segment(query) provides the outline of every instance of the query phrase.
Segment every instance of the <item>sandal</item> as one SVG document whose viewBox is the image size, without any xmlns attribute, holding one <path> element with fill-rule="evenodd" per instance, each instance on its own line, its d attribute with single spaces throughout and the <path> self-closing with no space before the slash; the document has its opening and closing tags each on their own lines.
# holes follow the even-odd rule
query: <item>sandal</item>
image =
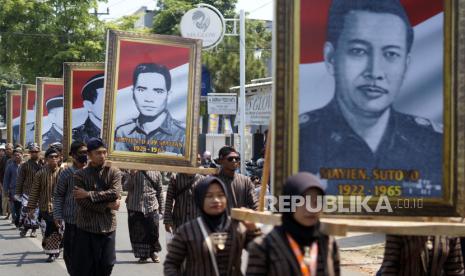
<svg viewBox="0 0 465 276">
<path fill-rule="evenodd" d="M 153 253 L 151 256 L 152 261 L 155 263 L 160 263 L 160 258 L 157 254 Z"/>
<path fill-rule="evenodd" d="M 147 263 L 147 258 L 140 258 L 138 261 L 138 263 L 142 264 L 143 263 Z"/>
</svg>

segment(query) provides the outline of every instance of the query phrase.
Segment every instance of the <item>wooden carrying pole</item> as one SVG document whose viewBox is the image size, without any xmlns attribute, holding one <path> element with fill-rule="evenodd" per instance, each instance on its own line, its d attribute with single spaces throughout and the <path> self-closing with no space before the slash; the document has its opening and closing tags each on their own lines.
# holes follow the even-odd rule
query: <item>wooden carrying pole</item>
<svg viewBox="0 0 465 276">
<path fill-rule="evenodd" d="M 233 208 L 231 212 L 231 217 L 238 220 L 275 225 L 281 225 L 281 215 L 268 212 L 264 212 L 266 192 L 270 177 L 271 159 L 271 150 L 272 146 L 271 137 L 272 130 L 270 125 L 268 131 L 266 140 L 265 157 L 264 167 L 261 181 L 261 185 L 259 197 L 259 202 L 258 211 L 254 211 L 249 209 L 239 208 Z"/>
<path fill-rule="evenodd" d="M 264 211 L 265 199 L 266 194 L 270 176 L 271 158 L 270 159 L 271 153 L 271 128 L 269 127 L 266 139 L 265 158 L 264 167 L 262 175 L 260 192 L 259 197 L 259 205 L 258 209 L 259 213 Z"/>
<path fill-rule="evenodd" d="M 218 169 L 214 168 L 190 167 L 186 167 L 170 166 L 154 164 L 147 164 L 135 163 L 123 162 L 113 161 L 107 160 L 104 165 L 108 167 L 114 166 L 112 167 L 117 167 L 122 169 L 139 170 L 147 170 L 158 171 L 173 172 L 180 173 L 195 174 L 210 175 L 217 174 Z"/>
</svg>

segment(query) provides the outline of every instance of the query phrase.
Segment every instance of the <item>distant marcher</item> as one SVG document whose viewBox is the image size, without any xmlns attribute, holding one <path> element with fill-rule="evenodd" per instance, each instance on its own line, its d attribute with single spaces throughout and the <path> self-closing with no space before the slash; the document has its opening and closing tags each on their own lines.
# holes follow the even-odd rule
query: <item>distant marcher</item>
<svg viewBox="0 0 465 276">
<path fill-rule="evenodd" d="M 149 257 L 154 263 L 159 263 L 160 259 L 157 253 L 161 251 L 161 246 L 159 240 L 159 219 L 161 216 L 163 203 L 161 173 L 156 171 L 136 171 L 132 170 L 124 184 L 125 188 L 128 192 L 126 200 L 128 212 L 128 222 L 131 245 L 135 257 L 139 259 L 139 263 L 145 263 Z"/>
<path fill-rule="evenodd" d="M 53 191 L 58 181 L 58 179 L 62 170 L 58 165 L 60 156 L 59 152 L 53 148 L 49 148 L 45 153 L 46 165 L 36 173 L 29 197 L 28 204 L 29 216 L 31 218 L 35 217 L 35 210 L 38 204 L 40 213 L 40 217 L 44 220 L 46 225 L 42 243 L 45 254 L 49 256 L 46 262 L 54 262 L 59 256 L 61 247 L 62 235 L 62 229 L 59 229 L 56 225 L 53 216 Z"/>
<path fill-rule="evenodd" d="M 115 246 L 116 216 L 116 212 L 119 208 L 122 187 L 121 182 L 121 174 L 120 170 L 114 167 L 108 167 L 104 166 L 107 155 L 107 148 L 100 138 L 90 138 L 87 144 L 89 163 L 87 167 L 78 171 L 74 174 L 75 188 L 73 192 L 77 205 L 75 218 L 76 224 L 76 236 L 74 240 L 74 249 L 72 255 L 72 263 L 77 265 L 72 265 L 73 271 L 72 276 L 106 276 L 111 275 L 116 259 Z"/>
<path fill-rule="evenodd" d="M 0 179 L 0 215 L 4 214 L 3 213 L 2 202 L 2 198 L 1 196 L 3 188 L 3 179 L 4 178 Z M 0 146 L 0 164 L 2 159 L 3 161 L 4 156 L 6 155 L 5 150 L 5 145 L 3 144 L 1 145 Z"/>
<path fill-rule="evenodd" d="M 6 168 L 8 161 L 12 159 L 13 157 L 13 144 L 8 142 L 5 146 L 5 154 L 1 160 L 0 161 L 0 180 L 2 183 L 1 187 L 2 189 L 2 215 L 5 216 L 5 219 L 8 219 L 10 216 L 9 199 L 8 194 L 3 191 L 3 182 Z"/>
<path fill-rule="evenodd" d="M 30 156 L 28 161 L 22 164 L 19 170 L 17 181 L 15 197 L 21 202 L 20 227 L 22 228 L 20 234 L 23 238 L 25 236 L 30 228 L 31 230 L 31 237 L 36 237 L 36 231 L 39 227 L 38 217 L 39 213 L 39 209 L 37 207 L 34 212 L 34 216 L 30 218 L 28 215 L 28 202 L 30 194 L 34 181 L 35 176 L 37 172 L 41 169 L 41 165 L 39 164 L 40 156 L 40 146 L 36 143 L 30 143 L 28 146 Z"/>
<path fill-rule="evenodd" d="M 53 192 L 53 214 L 55 221 L 57 227 L 64 227 L 63 242 L 64 251 L 63 256 L 67 269 L 68 273 L 72 274 L 72 256 L 74 243 L 76 235 L 76 225 L 75 221 L 76 203 L 73 195 L 74 185 L 74 173 L 78 170 L 82 169 L 87 163 L 87 146 L 82 142 L 75 141 L 71 144 L 69 155 L 72 157 L 73 165 L 63 170 L 60 176 Z"/>
<path fill-rule="evenodd" d="M 21 202 L 15 199 L 15 195 L 17 179 L 19 168 L 23 162 L 23 149 L 20 147 L 16 147 L 13 152 L 13 161 L 8 163 L 6 167 L 5 174 L 3 180 L 3 192 L 8 196 L 9 204 L 9 208 L 11 212 L 12 216 L 12 223 L 19 229 L 19 223 L 21 208 Z"/>
<path fill-rule="evenodd" d="M 244 207 L 250 209 L 256 210 L 258 201 L 255 195 L 255 187 L 249 177 L 235 172 L 239 169 L 241 157 L 233 147 L 225 146 L 219 150 L 219 158 L 218 158 L 221 168 L 217 177 L 221 179 L 226 185 L 229 205 L 228 210 L 232 208 L 239 208 Z"/>
<path fill-rule="evenodd" d="M 241 270 L 241 259 L 242 251 L 252 239 L 259 235 L 260 233 L 252 222 L 245 224 L 231 219 L 227 211 L 228 200 L 227 189 L 223 182 L 218 177 L 208 177 L 199 183 L 195 188 L 195 201 L 198 207 L 201 211 L 201 215 L 197 218 L 181 226 L 175 233 L 173 239 L 168 245 L 168 253 L 164 265 L 164 273 L 166 276 L 177 275 L 198 275 L 207 276 L 232 275 L 230 276 L 242 275 Z"/>
<path fill-rule="evenodd" d="M 207 168 L 216 167 L 216 166 L 213 161 L 212 158 L 211 152 L 207 151 L 206 151 L 202 154 L 201 161 L 201 165 L 205 168 Z"/>
<path fill-rule="evenodd" d="M 307 210 L 307 200 L 310 200 L 310 206 L 316 210 L 318 197 L 324 195 L 324 188 L 316 177 L 308 173 L 300 173 L 288 178 L 283 189 L 283 196 L 305 196 L 305 205 L 296 207 L 294 212 L 282 212 L 282 225 L 276 227 L 267 235 L 254 241 L 249 247 L 249 260 L 246 276 L 279 276 L 283 275 L 308 276 L 329 276 L 340 275 L 339 255 L 337 246 L 333 237 L 323 234 L 320 230 L 319 218 L 321 211 Z M 286 206 L 292 210 L 291 199 L 286 200 Z"/>
</svg>

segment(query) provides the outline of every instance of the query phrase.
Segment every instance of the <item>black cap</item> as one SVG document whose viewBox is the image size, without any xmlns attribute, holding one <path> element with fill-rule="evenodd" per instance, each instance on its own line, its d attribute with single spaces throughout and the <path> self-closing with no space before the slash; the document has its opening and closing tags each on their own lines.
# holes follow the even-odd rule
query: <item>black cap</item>
<svg viewBox="0 0 465 276">
<path fill-rule="evenodd" d="M 14 147 L 13 153 L 17 153 L 17 152 L 22 154 L 23 152 L 23 148 L 21 147 L 16 147 L 15 149 Z"/>
<path fill-rule="evenodd" d="M 49 148 L 53 148 L 57 150 L 60 153 L 62 153 L 63 149 L 63 145 L 59 142 L 55 142 L 51 144 L 50 143 Z"/>
<path fill-rule="evenodd" d="M 83 100 L 92 101 L 90 102 L 94 103 L 97 97 L 96 90 L 104 87 L 104 74 L 97 74 L 87 81 L 81 91 L 81 96 Z"/>
<path fill-rule="evenodd" d="M 45 155 L 46 159 L 49 155 L 54 154 L 54 153 L 59 155 L 60 154 L 59 150 L 54 147 L 50 147 L 46 150 Z"/>
<path fill-rule="evenodd" d="M 59 107 L 63 107 L 63 96 L 60 95 L 49 99 L 46 103 L 46 107 L 48 111 L 49 113 L 51 109 Z"/>
<path fill-rule="evenodd" d="M 97 149 L 101 147 L 107 148 L 106 146 L 100 138 L 92 138 L 87 141 L 87 151 L 90 152 Z"/>
<path fill-rule="evenodd" d="M 27 149 L 30 151 L 40 151 L 40 146 L 36 143 L 32 142 L 28 144 Z"/>
</svg>

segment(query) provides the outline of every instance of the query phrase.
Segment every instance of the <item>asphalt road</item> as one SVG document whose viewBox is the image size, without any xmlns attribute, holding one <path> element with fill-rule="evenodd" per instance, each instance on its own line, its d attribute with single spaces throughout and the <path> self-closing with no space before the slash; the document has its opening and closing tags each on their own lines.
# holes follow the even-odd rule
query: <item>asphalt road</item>
<svg viewBox="0 0 465 276">
<path fill-rule="evenodd" d="M 17 276 L 21 276 L 25 275 L 32 276 L 49 276 L 68 275 L 66 269 L 62 256 L 53 263 L 45 263 L 46 256 L 42 251 L 40 230 L 37 238 L 32 238 L 28 237 L 22 238 L 19 235 L 19 231 L 11 224 L 9 220 L 0 219 L 0 275 Z M 152 275 L 163 275 L 163 264 L 166 253 L 166 241 L 164 228 L 161 221 L 160 227 L 160 242 L 163 248 L 162 252 L 160 253 L 161 263 L 156 264 L 151 262 L 144 264 L 138 264 L 136 259 L 132 253 L 129 238 L 126 207 L 122 205 L 117 214 L 116 251 L 117 261 L 114 267 L 112 275 L 121 276 L 132 275 L 139 276 Z M 364 275 L 354 271 L 342 268 L 342 275 L 353 276 L 360 276 Z M 244 263 L 247 256 L 243 256 Z"/>
<path fill-rule="evenodd" d="M 32 238 L 28 237 L 24 238 L 19 238 L 19 231 L 7 220 L 0 219 L 0 275 L 16 276 L 31 275 L 29 276 L 42 275 L 51 275 L 55 276 L 62 275 L 68 275 L 66 269 L 62 256 L 53 263 L 46 263 L 45 260 L 47 256 L 43 253 L 41 245 L 41 237 L 40 232 L 37 238 Z M 129 235 L 127 221 L 127 212 L 124 205 L 118 212 L 117 216 L 116 249 L 117 261 L 114 267 L 112 275 L 135 275 L 139 276 L 148 275 L 163 275 L 163 263 L 166 253 L 165 231 L 163 227 L 160 228 L 160 241 L 164 250 L 160 253 L 161 263 L 156 264 L 152 262 L 144 264 L 138 264 L 136 259 L 132 253 L 129 239 Z"/>
</svg>

